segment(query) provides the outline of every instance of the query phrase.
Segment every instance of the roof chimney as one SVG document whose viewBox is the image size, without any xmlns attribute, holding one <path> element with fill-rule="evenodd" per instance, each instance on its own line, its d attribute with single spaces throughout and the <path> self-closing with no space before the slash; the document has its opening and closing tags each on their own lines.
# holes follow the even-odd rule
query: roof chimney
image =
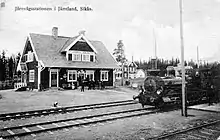
<svg viewBox="0 0 220 140">
<path fill-rule="evenodd" d="M 83 30 L 81 31 L 79 31 L 79 35 L 81 35 L 81 34 L 85 35 L 85 32 L 87 31 Z"/>
<path fill-rule="evenodd" d="M 52 30 L 52 35 L 53 37 L 57 37 L 58 35 L 58 27 L 53 27 Z"/>
</svg>

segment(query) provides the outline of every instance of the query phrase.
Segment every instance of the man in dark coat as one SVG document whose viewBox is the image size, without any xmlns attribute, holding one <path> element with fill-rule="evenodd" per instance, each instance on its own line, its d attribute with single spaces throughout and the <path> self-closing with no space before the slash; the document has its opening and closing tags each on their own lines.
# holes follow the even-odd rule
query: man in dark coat
<svg viewBox="0 0 220 140">
<path fill-rule="evenodd" d="M 144 98 L 143 100 L 144 96 L 143 98 L 144 93 L 144 89 L 142 85 L 139 87 L 139 95 L 137 96 L 133 96 L 134 101 L 135 99 L 139 99 L 139 103 L 141 103 L 143 108 L 144 108 Z"/>
<path fill-rule="evenodd" d="M 84 92 L 85 81 L 83 80 L 82 79 L 81 86 L 81 92 Z"/>
<path fill-rule="evenodd" d="M 105 88 L 104 82 L 102 80 L 100 84 L 101 84 L 101 90 L 104 90 Z"/>
<path fill-rule="evenodd" d="M 211 105 L 213 104 L 213 96 L 214 98 L 213 85 L 211 83 L 207 83 L 207 88 L 208 100 L 208 104 Z"/>
</svg>

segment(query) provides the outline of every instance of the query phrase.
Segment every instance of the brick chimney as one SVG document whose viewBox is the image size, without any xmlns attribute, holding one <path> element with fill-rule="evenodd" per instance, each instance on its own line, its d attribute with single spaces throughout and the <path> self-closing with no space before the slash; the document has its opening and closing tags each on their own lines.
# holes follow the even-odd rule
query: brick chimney
<svg viewBox="0 0 220 140">
<path fill-rule="evenodd" d="M 86 31 L 85 30 L 81 30 L 80 32 L 79 30 L 79 35 L 83 34 L 85 37 L 85 33 Z"/>
<path fill-rule="evenodd" d="M 53 27 L 52 30 L 52 35 L 53 37 L 57 37 L 58 35 L 58 27 Z"/>
</svg>

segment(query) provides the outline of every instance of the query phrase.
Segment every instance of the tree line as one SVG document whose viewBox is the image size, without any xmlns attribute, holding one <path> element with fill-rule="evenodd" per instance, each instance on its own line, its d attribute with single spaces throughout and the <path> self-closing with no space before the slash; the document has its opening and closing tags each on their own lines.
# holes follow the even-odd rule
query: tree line
<svg viewBox="0 0 220 140">
<path fill-rule="evenodd" d="M 21 54 L 19 53 L 16 55 L 14 55 L 6 56 L 6 51 L 3 50 L 0 55 L 0 81 L 13 80 L 15 75 L 16 75 L 16 70 L 19 60 L 21 56 Z"/>
<path fill-rule="evenodd" d="M 117 46 L 113 51 L 113 56 L 114 56 L 116 61 L 122 63 L 126 62 L 127 60 L 126 56 L 125 55 L 124 45 L 122 41 L 123 40 L 119 40 L 118 44 L 117 42 Z M 170 60 L 166 60 L 162 58 L 160 58 L 156 60 L 157 64 L 157 68 L 163 71 L 164 69 L 165 71 L 168 66 L 177 66 L 181 61 L 180 62 L 179 58 L 173 58 Z M 155 62 L 151 60 L 151 58 L 148 60 L 133 61 L 137 64 L 138 68 L 146 70 L 148 69 L 152 69 Z M 196 62 L 191 59 L 190 61 L 185 61 L 185 66 L 193 66 L 191 67 L 196 68 L 198 67 Z M 213 66 L 213 64 L 211 64 L 203 62 L 204 63 L 200 63 L 200 68 L 205 68 L 209 67 L 209 68 Z"/>
<path fill-rule="evenodd" d="M 171 60 L 167 60 L 166 58 L 166 60 L 162 58 L 158 58 L 160 59 L 157 59 L 157 68 L 161 70 L 165 70 L 168 66 L 176 66 L 182 62 L 178 59 L 180 58 L 172 58 Z M 156 63 L 153 61 L 149 58 L 149 60 L 137 61 L 134 62 L 137 64 L 138 68 L 145 69 L 145 70 L 148 69 L 152 69 L 153 63 Z M 184 62 L 185 64 L 183 65 L 188 66 L 193 66 L 191 67 L 196 68 L 198 67 L 197 64 L 195 61 L 191 60 L 190 61 L 186 61 Z M 206 68 L 211 67 L 211 64 L 207 63 L 203 62 L 205 63 L 200 64 L 199 68 L 200 67 L 201 68 Z"/>
</svg>

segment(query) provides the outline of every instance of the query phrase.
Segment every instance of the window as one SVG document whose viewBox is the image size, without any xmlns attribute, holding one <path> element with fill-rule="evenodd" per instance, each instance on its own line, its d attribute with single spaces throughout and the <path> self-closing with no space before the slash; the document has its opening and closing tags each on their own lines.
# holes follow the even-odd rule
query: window
<svg viewBox="0 0 220 140">
<path fill-rule="evenodd" d="M 81 54 L 73 54 L 73 61 L 81 61 Z"/>
<path fill-rule="evenodd" d="M 33 52 L 29 51 L 27 56 L 28 56 L 27 60 L 28 62 L 32 62 L 33 60 Z"/>
<path fill-rule="evenodd" d="M 124 67 L 124 71 L 127 71 L 127 67 Z"/>
<path fill-rule="evenodd" d="M 94 55 L 90 55 L 90 62 L 94 62 Z"/>
<path fill-rule="evenodd" d="M 108 81 L 108 71 L 101 71 L 101 81 Z"/>
<path fill-rule="evenodd" d="M 90 55 L 88 54 L 83 54 L 82 57 L 82 61 L 90 61 Z"/>
<path fill-rule="evenodd" d="M 66 53 L 66 59 L 69 61 L 83 61 L 90 62 L 94 62 L 96 58 L 94 57 L 96 57 L 94 52 L 79 51 L 70 51 Z"/>
<path fill-rule="evenodd" d="M 27 71 L 27 67 L 26 63 L 20 63 L 21 70 L 23 71 Z"/>
<path fill-rule="evenodd" d="M 77 80 L 77 76 L 76 78 L 77 75 L 77 72 L 74 70 L 68 70 L 68 82 L 72 82 Z"/>
<path fill-rule="evenodd" d="M 34 82 L 34 70 L 29 70 L 29 82 Z"/>
<path fill-rule="evenodd" d="M 23 61 L 26 62 L 32 62 L 34 57 L 33 52 L 29 51 L 28 52 L 28 53 L 23 55 Z"/>
<path fill-rule="evenodd" d="M 80 77 L 82 80 L 86 78 L 86 74 L 85 71 L 81 70 L 77 72 L 77 77 Z"/>
<path fill-rule="evenodd" d="M 90 78 L 89 79 L 90 81 L 91 79 L 94 80 L 94 71 L 86 71 L 86 77 Z"/>
<path fill-rule="evenodd" d="M 127 78 L 127 73 L 124 73 L 124 77 Z"/>
<path fill-rule="evenodd" d="M 27 60 L 27 54 L 23 55 L 23 61 L 26 62 Z"/>
<path fill-rule="evenodd" d="M 72 54 L 68 54 L 68 60 L 72 61 Z"/>
</svg>

